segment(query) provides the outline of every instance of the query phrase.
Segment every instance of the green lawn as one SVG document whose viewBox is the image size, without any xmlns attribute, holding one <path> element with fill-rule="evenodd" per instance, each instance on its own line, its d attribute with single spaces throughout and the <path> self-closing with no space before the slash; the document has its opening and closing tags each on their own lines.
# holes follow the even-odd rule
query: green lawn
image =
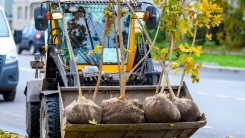
<svg viewBox="0 0 245 138">
<path fill-rule="evenodd" d="M 199 57 L 194 57 L 195 61 L 198 62 L 203 62 L 218 63 L 219 66 L 223 66 L 236 67 L 245 68 L 245 57 L 244 57 L 240 55 L 228 55 L 216 54 L 212 54 L 204 53 Z"/>
<path fill-rule="evenodd" d="M 202 53 L 200 57 L 198 57 L 194 56 L 194 61 L 196 62 L 203 63 L 201 62 L 212 63 L 216 63 L 220 66 L 237 67 L 241 68 L 245 68 L 245 57 L 244 57 L 240 55 L 228 55 L 216 54 Z M 155 54 L 152 52 L 151 53 L 151 54 L 154 58 Z M 173 60 L 174 59 L 177 57 L 173 56 Z"/>
</svg>

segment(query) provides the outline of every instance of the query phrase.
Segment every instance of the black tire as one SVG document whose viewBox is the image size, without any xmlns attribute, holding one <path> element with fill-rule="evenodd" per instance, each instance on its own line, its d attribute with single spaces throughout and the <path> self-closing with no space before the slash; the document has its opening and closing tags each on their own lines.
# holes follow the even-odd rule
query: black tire
<svg viewBox="0 0 245 138">
<path fill-rule="evenodd" d="M 33 43 L 30 43 L 29 48 L 29 53 L 32 55 L 34 55 L 35 51 L 36 51 L 35 46 Z"/>
<path fill-rule="evenodd" d="M 153 62 L 151 58 L 148 58 L 147 61 L 147 71 L 150 72 L 154 72 L 154 67 Z M 158 83 L 158 79 L 157 75 L 151 75 L 150 78 L 148 86 L 149 85 L 157 85 Z"/>
<path fill-rule="evenodd" d="M 15 89 L 11 91 L 7 91 L 3 93 L 3 97 L 5 101 L 14 101 L 16 93 L 16 89 Z"/>
<path fill-rule="evenodd" d="M 20 54 L 21 54 L 22 50 L 19 46 L 20 45 L 16 45 L 17 53 Z"/>
<path fill-rule="evenodd" d="M 53 94 L 51 95 L 43 95 L 42 98 L 40 110 L 40 137 L 43 138 L 59 138 L 61 137 L 60 128 L 60 121 L 59 104 L 59 98 L 57 94 Z"/>
<path fill-rule="evenodd" d="M 26 102 L 26 130 L 29 137 L 40 137 L 40 131 L 39 133 L 40 127 L 39 118 L 40 114 L 39 109 L 39 102 Z"/>
</svg>

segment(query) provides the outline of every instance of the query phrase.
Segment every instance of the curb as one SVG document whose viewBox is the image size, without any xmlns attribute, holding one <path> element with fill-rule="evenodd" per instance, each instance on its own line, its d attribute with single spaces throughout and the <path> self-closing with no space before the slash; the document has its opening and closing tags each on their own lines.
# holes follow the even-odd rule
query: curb
<svg viewBox="0 0 245 138">
<path fill-rule="evenodd" d="M 221 71 L 232 72 L 236 73 L 245 74 L 245 69 L 243 68 L 228 67 L 218 66 L 207 65 L 203 64 L 202 67 L 202 68 L 207 69 Z"/>
<path fill-rule="evenodd" d="M 230 72 L 242 74 L 245 74 L 245 68 L 228 67 L 220 66 L 219 66 L 216 64 L 202 63 L 202 67 L 201 69 L 215 70 L 218 71 Z M 153 65 L 156 66 L 161 66 L 158 61 L 153 61 Z M 166 65 L 168 65 L 168 62 L 166 62 Z M 175 63 L 174 61 L 173 63 Z M 177 62 L 176 64 L 178 64 Z"/>
</svg>

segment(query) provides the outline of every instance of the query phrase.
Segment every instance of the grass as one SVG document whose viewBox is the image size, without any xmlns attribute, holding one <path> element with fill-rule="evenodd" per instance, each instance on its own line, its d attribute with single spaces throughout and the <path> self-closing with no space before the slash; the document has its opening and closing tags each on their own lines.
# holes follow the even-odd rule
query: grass
<svg viewBox="0 0 245 138">
<path fill-rule="evenodd" d="M 214 63 L 220 65 L 218 66 L 234 67 L 245 68 L 245 49 L 244 52 L 244 56 L 240 55 L 224 54 L 218 54 L 206 53 L 202 53 L 200 57 L 195 57 L 194 55 L 194 60 L 195 62 L 204 63 L 202 62 L 209 63 Z M 214 50 L 219 51 L 219 53 L 221 53 L 223 47 L 223 50 L 226 50 L 226 47 L 224 46 L 219 46 L 215 45 L 215 42 L 211 41 L 207 41 L 209 42 L 205 42 L 203 48 L 204 49 L 207 51 Z M 168 43 L 164 41 L 165 42 L 157 42 L 153 45 L 159 47 L 160 49 L 166 47 L 164 48 L 168 47 Z M 154 60 L 155 54 L 152 50 L 151 52 L 151 55 Z M 173 62 L 176 58 L 175 53 L 173 53 Z M 241 51 L 240 49 L 239 51 Z"/>
<path fill-rule="evenodd" d="M 214 63 L 218 63 L 219 66 L 238 67 L 241 68 L 245 68 L 245 58 L 243 56 L 239 55 L 228 55 L 216 54 L 212 54 L 204 53 L 199 57 L 194 57 L 194 60 L 197 62 L 205 62 Z"/>
<path fill-rule="evenodd" d="M 206 53 L 202 53 L 200 57 L 192 56 L 194 57 L 194 61 L 200 63 L 204 63 L 202 62 L 209 63 L 213 63 L 217 64 L 216 63 L 220 66 L 233 67 L 245 68 L 245 57 L 244 57 L 241 55 L 237 55 L 225 54 L 227 55 L 219 54 L 214 54 Z M 154 60 L 155 55 L 154 52 L 151 52 L 151 54 Z M 173 62 L 176 58 L 173 52 Z"/>
</svg>

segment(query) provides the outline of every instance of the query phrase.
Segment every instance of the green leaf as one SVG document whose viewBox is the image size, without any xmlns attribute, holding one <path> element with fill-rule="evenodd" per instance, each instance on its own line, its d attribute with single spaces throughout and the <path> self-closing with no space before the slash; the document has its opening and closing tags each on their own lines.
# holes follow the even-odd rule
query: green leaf
<svg viewBox="0 0 245 138">
<path fill-rule="evenodd" d="M 178 30 L 174 27 L 172 26 L 167 29 L 170 31 L 176 31 Z"/>
<path fill-rule="evenodd" d="M 89 120 L 89 123 L 93 125 L 97 125 L 97 122 L 94 118 L 93 120 Z"/>
<path fill-rule="evenodd" d="M 4 131 L 0 130 L 0 135 L 3 135 L 4 133 Z"/>
</svg>

